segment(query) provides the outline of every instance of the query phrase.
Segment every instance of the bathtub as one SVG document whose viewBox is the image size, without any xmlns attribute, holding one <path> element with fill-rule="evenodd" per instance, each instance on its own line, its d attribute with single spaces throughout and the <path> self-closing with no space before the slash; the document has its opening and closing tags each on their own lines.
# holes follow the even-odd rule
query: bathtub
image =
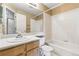
<svg viewBox="0 0 79 59">
<path fill-rule="evenodd" d="M 54 55 L 57 56 L 79 56 L 79 46 L 74 44 L 73 46 L 73 44 L 68 42 L 58 41 L 55 40 L 55 41 L 47 43 L 54 48 L 54 51 L 52 53 L 53 57 Z"/>
</svg>

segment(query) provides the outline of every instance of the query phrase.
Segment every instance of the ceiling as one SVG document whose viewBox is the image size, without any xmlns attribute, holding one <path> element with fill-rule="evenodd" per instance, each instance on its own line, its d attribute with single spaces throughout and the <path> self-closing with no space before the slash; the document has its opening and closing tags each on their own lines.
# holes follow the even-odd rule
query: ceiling
<svg viewBox="0 0 79 59">
<path fill-rule="evenodd" d="M 60 3 L 42 3 L 45 5 L 49 8 L 50 8 Z"/>
<path fill-rule="evenodd" d="M 41 13 L 41 11 L 31 7 L 32 6 L 29 6 L 25 3 L 11 3 L 13 4 L 9 4 L 16 8 L 18 8 L 18 9 L 23 11 L 24 12 L 30 13 L 36 15 L 40 13 Z"/>
<path fill-rule="evenodd" d="M 19 9 L 25 12 L 31 13 L 32 14 L 37 15 L 43 11 L 41 11 L 39 10 L 30 6 L 25 3 L 13 3 L 10 5 L 14 6 L 14 7 Z M 41 3 L 43 4 L 49 8 L 53 7 L 59 3 Z"/>
</svg>

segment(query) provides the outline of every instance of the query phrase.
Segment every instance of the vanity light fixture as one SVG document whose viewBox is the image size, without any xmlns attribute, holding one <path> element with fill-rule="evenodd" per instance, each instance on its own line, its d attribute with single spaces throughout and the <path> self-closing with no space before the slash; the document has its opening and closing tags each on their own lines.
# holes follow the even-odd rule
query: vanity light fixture
<svg viewBox="0 0 79 59">
<path fill-rule="evenodd" d="M 38 4 L 36 3 L 28 3 L 31 5 L 35 7 L 37 7 Z"/>
<path fill-rule="evenodd" d="M 28 7 L 31 7 L 37 9 L 38 9 L 38 3 L 28 3 L 26 4 L 30 6 Z"/>
</svg>

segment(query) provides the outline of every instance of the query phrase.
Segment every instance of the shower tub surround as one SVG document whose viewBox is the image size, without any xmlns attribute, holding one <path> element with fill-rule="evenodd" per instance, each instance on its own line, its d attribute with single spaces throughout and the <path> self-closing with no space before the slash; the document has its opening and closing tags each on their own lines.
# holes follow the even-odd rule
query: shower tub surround
<svg viewBox="0 0 79 59">
<path fill-rule="evenodd" d="M 61 55 L 64 56 L 62 55 L 67 56 L 72 56 L 70 55 L 76 56 L 74 55 L 79 56 L 79 8 L 75 8 L 77 9 L 74 9 L 61 13 L 51 16 L 52 22 L 52 44 L 50 45 L 54 46 L 55 52 L 59 55 Z"/>
</svg>

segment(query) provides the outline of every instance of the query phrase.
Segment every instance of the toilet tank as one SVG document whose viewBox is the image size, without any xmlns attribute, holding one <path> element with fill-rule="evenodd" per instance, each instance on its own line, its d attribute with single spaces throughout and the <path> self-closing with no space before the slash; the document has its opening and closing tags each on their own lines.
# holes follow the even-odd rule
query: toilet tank
<svg viewBox="0 0 79 59">
<path fill-rule="evenodd" d="M 39 46 L 41 46 L 45 44 L 45 37 L 44 33 L 38 33 L 35 35 L 39 40 Z"/>
</svg>

